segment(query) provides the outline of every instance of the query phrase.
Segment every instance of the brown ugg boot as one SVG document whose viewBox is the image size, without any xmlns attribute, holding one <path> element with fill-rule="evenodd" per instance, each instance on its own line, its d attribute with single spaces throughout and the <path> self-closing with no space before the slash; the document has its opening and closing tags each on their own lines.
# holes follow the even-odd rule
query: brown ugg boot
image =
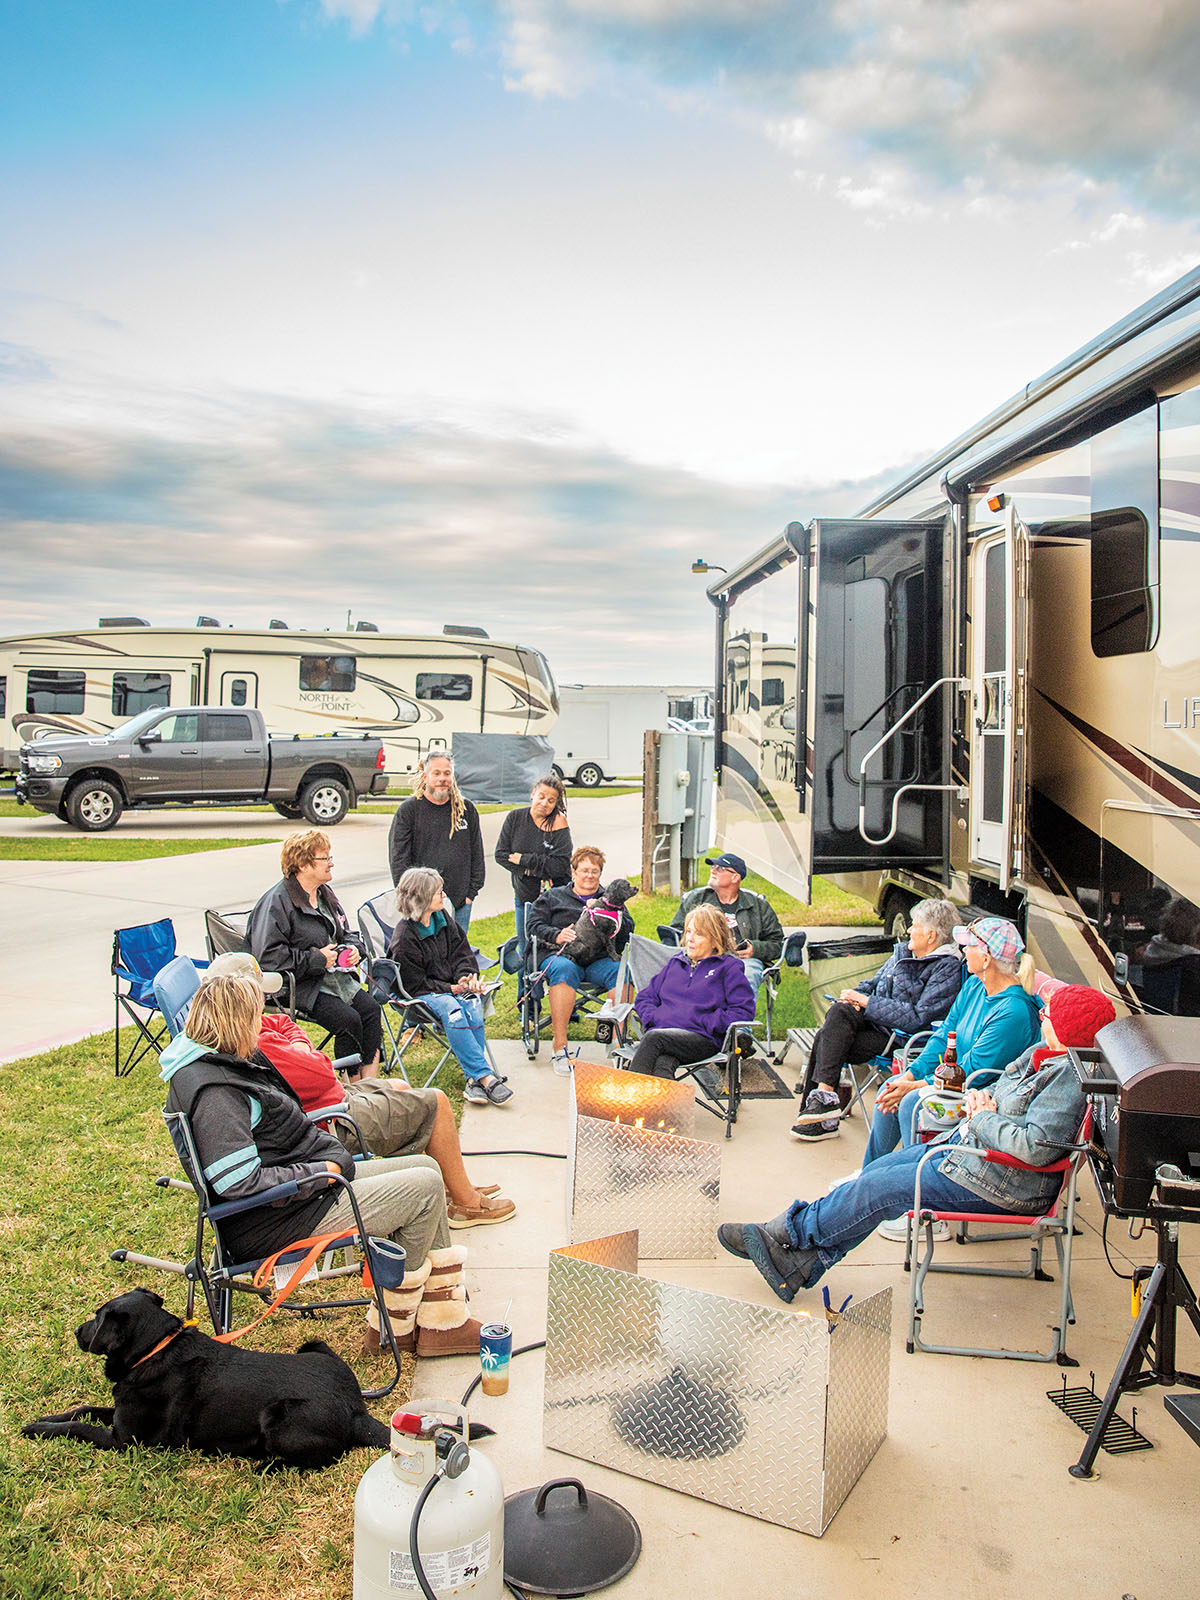
<svg viewBox="0 0 1200 1600">
<path fill-rule="evenodd" d="M 407 1272 L 397 1289 L 383 1290 L 384 1301 L 387 1308 L 397 1346 L 401 1352 L 413 1352 L 416 1346 L 416 1316 L 423 1292 L 431 1272 L 431 1261 L 427 1258 L 419 1267 Z M 380 1321 L 377 1307 L 373 1302 L 367 1313 L 367 1326 L 364 1331 L 363 1348 L 366 1353 L 378 1353 L 381 1348 Z"/>
<path fill-rule="evenodd" d="M 447 1355 L 478 1354 L 481 1324 L 467 1315 L 466 1292 L 463 1279 L 467 1251 L 464 1247 L 452 1246 L 430 1252 L 430 1270 L 416 1314 L 416 1354 L 426 1358 Z"/>
</svg>

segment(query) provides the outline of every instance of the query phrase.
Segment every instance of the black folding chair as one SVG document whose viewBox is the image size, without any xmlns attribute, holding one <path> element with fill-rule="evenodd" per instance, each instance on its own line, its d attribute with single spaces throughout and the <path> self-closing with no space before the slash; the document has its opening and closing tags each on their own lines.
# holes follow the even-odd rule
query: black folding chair
<svg viewBox="0 0 1200 1600">
<path fill-rule="evenodd" d="M 218 1203 L 210 1201 L 187 1115 L 182 1112 L 163 1112 L 164 1120 L 187 1177 L 197 1197 L 197 1220 L 194 1255 L 184 1268 L 188 1283 L 187 1320 L 193 1320 L 197 1283 L 201 1288 L 216 1333 L 229 1333 L 233 1324 L 233 1291 L 243 1289 L 267 1301 L 274 1298 L 251 1284 L 253 1274 L 267 1257 L 239 1261 L 223 1240 L 222 1226 L 232 1217 L 295 1196 L 300 1188 L 295 1182 L 277 1185 L 247 1199 Z M 393 1391 L 401 1375 L 401 1359 L 382 1290 L 375 1282 L 373 1297 L 380 1317 L 381 1346 L 391 1350 L 395 1370 L 390 1382 L 383 1387 L 362 1391 L 364 1399 L 379 1399 Z M 369 1240 L 352 1184 L 340 1175 L 331 1174 L 332 1181 L 342 1186 L 349 1198 L 356 1225 L 330 1245 L 330 1249 L 355 1248 L 369 1259 Z M 343 1299 L 299 1302 L 294 1289 L 283 1304 L 305 1317 L 329 1310 L 368 1306 L 372 1299 L 361 1295 Z M 307 1252 L 301 1248 L 281 1255 L 280 1266 L 298 1263 Z M 324 1273 L 325 1278 L 359 1271 L 357 1265 Z"/>
<path fill-rule="evenodd" d="M 506 941 L 497 953 L 503 971 L 520 973 L 520 991 L 519 1004 L 522 1040 L 529 1060 L 536 1059 L 542 1036 L 550 1027 L 549 1011 L 543 1009 L 547 988 L 542 970 L 546 963 L 556 952 L 555 946 L 541 945 L 535 936 L 529 935 L 525 960 L 522 966 L 515 935 Z M 570 1021 L 574 1023 L 590 1017 L 597 1023 L 597 1041 L 610 1045 L 620 1026 L 616 1013 L 607 1003 L 609 991 L 607 986 L 584 983 L 576 992 L 576 1001 Z M 618 998 L 621 992 L 621 970 L 615 986 Z"/>
<path fill-rule="evenodd" d="M 765 1021 L 765 1045 L 768 1056 L 775 1060 L 775 1046 L 773 1034 L 773 1018 L 782 979 L 783 966 L 798 967 L 803 965 L 803 951 L 807 936 L 804 930 L 786 931 L 780 957 L 773 963 L 764 965 L 762 986 Z M 670 924 L 659 924 L 657 928 L 660 942 L 671 948 L 679 948 L 682 940 L 681 930 Z M 781 1061 L 787 1045 L 780 1055 Z"/>
</svg>

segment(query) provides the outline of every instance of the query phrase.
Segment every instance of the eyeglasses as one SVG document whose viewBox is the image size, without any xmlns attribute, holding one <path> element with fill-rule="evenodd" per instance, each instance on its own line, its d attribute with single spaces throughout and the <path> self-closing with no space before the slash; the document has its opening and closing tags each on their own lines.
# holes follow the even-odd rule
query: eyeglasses
<svg viewBox="0 0 1200 1600">
<path fill-rule="evenodd" d="M 313 858 L 314 862 L 325 862 L 332 863 L 334 859 L 333 855 L 318 855 Z"/>
</svg>

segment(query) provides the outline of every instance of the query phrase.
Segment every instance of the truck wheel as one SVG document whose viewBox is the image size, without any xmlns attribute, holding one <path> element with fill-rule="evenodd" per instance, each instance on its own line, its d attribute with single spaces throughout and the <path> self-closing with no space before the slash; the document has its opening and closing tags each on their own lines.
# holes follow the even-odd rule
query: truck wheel
<svg viewBox="0 0 1200 1600">
<path fill-rule="evenodd" d="M 308 785 L 300 794 L 299 805 L 304 818 L 314 826 L 331 826 L 340 822 L 345 816 L 349 808 L 349 795 L 345 786 L 333 779 L 318 779 Z"/>
<path fill-rule="evenodd" d="M 279 815 L 289 821 L 302 820 L 304 813 L 299 805 L 288 803 L 277 802 L 273 803 L 273 807 Z"/>
<path fill-rule="evenodd" d="M 124 810 L 121 794 L 115 785 L 105 780 L 82 780 L 68 795 L 65 803 L 67 821 L 78 830 L 89 832 L 103 832 L 115 825 Z"/>
<path fill-rule="evenodd" d="M 915 898 L 898 890 L 892 890 L 886 895 L 882 911 L 882 918 L 884 930 L 890 938 L 897 941 L 905 937 L 909 924 L 909 920 L 913 906 L 917 903 Z"/>
<path fill-rule="evenodd" d="M 574 781 L 579 787 L 592 788 L 599 786 L 603 780 L 603 774 L 601 768 L 594 763 L 586 763 L 577 770 Z"/>
</svg>

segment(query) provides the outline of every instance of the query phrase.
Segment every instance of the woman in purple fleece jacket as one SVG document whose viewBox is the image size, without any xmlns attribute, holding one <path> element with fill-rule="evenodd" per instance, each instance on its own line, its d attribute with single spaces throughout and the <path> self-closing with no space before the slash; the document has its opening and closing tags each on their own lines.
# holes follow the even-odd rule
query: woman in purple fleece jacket
<svg viewBox="0 0 1200 1600">
<path fill-rule="evenodd" d="M 684 926 L 682 950 L 671 959 L 638 994 L 634 1007 L 645 1032 L 630 1063 L 630 1070 L 663 1077 L 674 1077 L 679 1065 L 700 1061 L 720 1048 L 730 1023 L 753 1019 L 756 1001 L 742 961 L 733 953 L 734 942 L 727 920 L 709 905 L 690 911 Z"/>
</svg>

